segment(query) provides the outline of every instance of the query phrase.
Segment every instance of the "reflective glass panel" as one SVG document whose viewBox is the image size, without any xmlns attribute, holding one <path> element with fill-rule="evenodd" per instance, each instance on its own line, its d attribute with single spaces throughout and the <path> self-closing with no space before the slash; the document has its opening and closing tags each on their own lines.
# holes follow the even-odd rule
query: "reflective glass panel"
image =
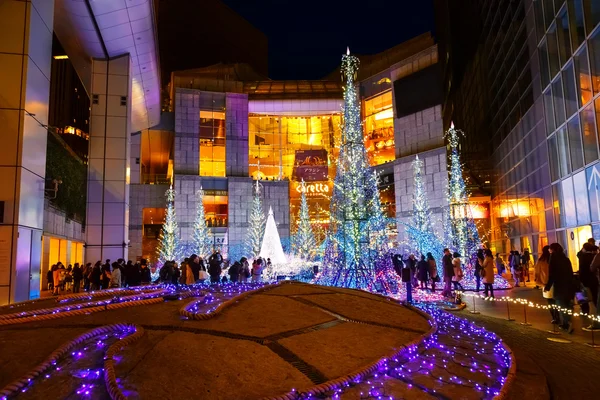
<svg viewBox="0 0 600 400">
<path fill-rule="evenodd" d="M 582 171 L 574 175 L 573 178 L 574 194 L 576 206 L 577 218 L 577 224 L 580 225 L 588 224 L 590 221 L 590 210 L 588 200 L 588 195 L 586 179 L 586 172 L 582 170 Z"/>
<path fill-rule="evenodd" d="M 598 150 L 595 119 L 594 112 L 594 104 L 590 104 L 580 113 L 582 130 L 582 138 L 585 164 L 589 164 L 598 158 Z"/>
</svg>

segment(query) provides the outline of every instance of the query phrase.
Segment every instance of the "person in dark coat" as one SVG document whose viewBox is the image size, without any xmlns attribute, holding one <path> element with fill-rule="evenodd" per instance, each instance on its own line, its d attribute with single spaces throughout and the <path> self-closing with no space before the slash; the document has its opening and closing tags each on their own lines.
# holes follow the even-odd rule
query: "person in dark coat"
<svg viewBox="0 0 600 400">
<path fill-rule="evenodd" d="M 404 263 L 406 268 L 409 268 L 411 272 L 411 282 L 413 287 L 416 287 L 417 283 L 416 273 L 417 265 L 417 261 L 414 254 L 410 254 L 408 258 L 406 259 Z"/>
<path fill-rule="evenodd" d="M 93 268 L 92 269 L 89 276 L 90 286 L 90 290 L 98 290 L 100 289 L 102 273 L 102 266 L 101 261 L 97 261 Z"/>
<path fill-rule="evenodd" d="M 151 282 L 151 273 L 150 269 L 147 264 L 147 260 L 145 259 L 141 259 L 140 264 L 141 265 L 140 270 L 140 278 L 141 284 L 150 284 Z"/>
<path fill-rule="evenodd" d="M 483 264 L 485 256 L 484 255 L 484 251 L 483 249 L 479 249 L 476 254 L 475 260 L 475 265 L 474 276 L 476 280 L 476 292 L 480 292 L 481 276 L 481 271 L 483 268 Z"/>
<path fill-rule="evenodd" d="M 452 255 L 449 249 L 445 247 L 444 251 L 444 255 L 442 259 L 444 275 L 444 286 L 443 295 L 449 297 L 452 295 L 451 289 L 452 279 L 454 275 L 454 270 L 452 262 Z"/>
<path fill-rule="evenodd" d="M 553 297 L 558 307 L 564 309 L 572 311 L 573 307 L 572 303 L 575 292 L 573 288 L 573 271 L 571 263 L 569 259 L 564 253 L 563 247 L 557 243 L 552 243 L 549 250 L 551 254 L 549 265 L 549 274 L 548 281 L 545 287 L 545 291 L 549 291 L 553 287 Z M 567 330 L 568 333 L 573 333 L 573 328 L 570 316 L 568 312 L 561 312 L 562 319 L 561 328 Z"/>
<path fill-rule="evenodd" d="M 399 277 L 403 276 L 402 275 L 402 270 L 404 266 L 404 261 L 403 263 L 402 256 L 398 253 L 392 255 L 392 261 L 394 270 Z"/>
<path fill-rule="evenodd" d="M 189 265 L 191 270 L 194 277 L 194 282 L 197 282 L 199 279 L 200 264 L 199 263 L 200 259 L 196 254 L 192 254 L 189 258 Z"/>
<path fill-rule="evenodd" d="M 241 268 L 242 267 L 239 261 L 235 261 L 229 268 L 228 272 L 230 279 L 231 283 L 236 283 L 238 282 Z"/>
<path fill-rule="evenodd" d="M 427 289 L 427 283 L 429 279 L 429 264 L 426 260 L 424 255 L 421 255 L 421 258 L 417 264 L 417 279 L 419 280 L 421 289 Z"/>
<path fill-rule="evenodd" d="M 591 293 L 591 302 L 598 298 L 598 281 L 592 272 L 590 267 L 594 258 L 598 252 L 598 247 L 590 243 L 586 242 L 583 246 L 582 250 L 577 253 L 579 264 L 579 278 L 582 285 Z M 580 305 L 583 313 L 589 314 L 590 310 L 589 301 Z"/>
<path fill-rule="evenodd" d="M 79 263 L 75 263 L 75 264 L 72 271 L 73 287 L 73 293 L 79 293 L 81 285 L 81 282 L 83 278 L 83 271 Z"/>
<path fill-rule="evenodd" d="M 163 283 L 168 284 L 172 283 L 172 280 L 174 271 L 174 265 L 173 261 L 166 261 L 164 265 L 161 268 L 159 273 L 160 281 Z"/>
<path fill-rule="evenodd" d="M 211 279 L 211 283 L 220 283 L 220 277 L 222 270 L 221 264 L 222 262 L 222 258 L 219 252 L 215 251 L 209 259 L 209 267 L 208 272 Z"/>
<path fill-rule="evenodd" d="M 53 274 L 52 267 L 50 267 L 47 272 L 46 278 L 48 283 L 48 290 L 53 290 Z"/>
<path fill-rule="evenodd" d="M 111 274 L 111 266 L 110 259 L 107 259 L 105 264 L 102 266 L 102 270 L 101 285 L 102 285 L 101 289 L 108 289 L 110 284 Z"/>
</svg>

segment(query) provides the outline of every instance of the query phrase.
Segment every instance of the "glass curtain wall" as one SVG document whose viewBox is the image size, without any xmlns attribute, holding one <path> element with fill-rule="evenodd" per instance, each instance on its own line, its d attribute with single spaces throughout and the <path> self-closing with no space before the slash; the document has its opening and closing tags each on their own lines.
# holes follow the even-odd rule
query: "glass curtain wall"
<svg viewBox="0 0 600 400">
<path fill-rule="evenodd" d="M 600 2 L 591 0 L 544 1 L 538 0 L 533 3 L 536 10 L 536 25 L 538 29 L 540 67 L 544 104 L 549 168 L 552 185 L 548 195 L 551 205 L 545 212 L 549 230 L 556 227 L 555 239 L 566 248 L 576 270 L 578 265 L 576 254 L 588 237 L 600 238 L 600 200 L 599 183 L 600 174 L 598 138 L 599 133 L 598 116 L 600 107 Z M 549 236 L 555 235 L 548 231 Z"/>
<path fill-rule="evenodd" d="M 307 186 L 306 192 L 309 204 L 309 210 L 313 229 L 318 239 L 323 237 L 329 221 L 329 206 L 335 172 L 335 161 L 338 155 L 341 133 L 340 128 L 341 116 L 337 114 L 307 116 L 266 115 L 253 114 L 249 115 L 249 173 L 252 178 L 266 180 L 290 180 L 290 216 L 292 232 L 297 228 L 297 218 L 302 190 L 300 181 L 304 180 Z"/>
</svg>

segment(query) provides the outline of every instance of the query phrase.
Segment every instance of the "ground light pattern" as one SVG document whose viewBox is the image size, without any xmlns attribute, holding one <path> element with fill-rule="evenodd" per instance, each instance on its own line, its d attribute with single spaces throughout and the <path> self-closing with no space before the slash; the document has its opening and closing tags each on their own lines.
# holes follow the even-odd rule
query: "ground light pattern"
<svg viewBox="0 0 600 400">
<path fill-rule="evenodd" d="M 411 322 L 399 324 L 393 318 L 386 322 L 380 319 L 391 311 L 385 307 L 397 307 L 394 300 L 361 291 L 295 283 L 279 284 L 261 284 L 207 286 L 201 285 L 180 288 L 159 285 L 86 294 L 23 303 L 0 308 L 0 338 L 11 332 L 25 335 L 36 333 L 27 323 L 33 320 L 38 328 L 50 323 L 56 329 L 76 328 L 77 336 L 54 351 L 42 362 L 10 384 L 1 379 L 0 400 L 38 398 L 52 392 L 54 398 L 85 399 L 148 398 L 137 392 L 135 380 L 118 378 L 123 369 L 118 366 L 129 361 L 128 346 L 135 350 L 144 345 L 144 337 L 162 330 L 199 330 L 197 338 L 213 335 L 258 343 L 281 358 L 282 365 L 289 364 L 305 385 L 288 388 L 289 392 L 273 393 L 268 398 L 309 399 L 313 398 L 376 399 L 424 398 L 451 399 L 490 399 L 498 395 L 514 367 L 511 354 L 496 335 L 441 309 L 448 305 L 420 290 L 415 297 L 425 301 L 415 303 L 412 314 L 419 312 L 430 316 L 429 324 Z M 405 338 L 406 346 L 395 347 L 392 357 L 383 350 L 380 359 L 351 373 L 325 368 L 303 351 L 303 339 L 313 347 L 319 343 L 318 337 L 345 327 L 355 330 L 364 329 L 366 333 L 389 331 Z M 220 313 L 236 312 L 245 302 L 258 300 L 275 304 L 292 303 L 319 314 L 306 326 L 299 329 L 285 329 L 280 333 L 267 332 L 262 336 L 260 324 L 254 326 L 255 332 L 219 333 L 216 318 L 211 325 L 188 325 Z M 164 311 L 167 305 L 168 315 L 156 315 L 158 321 L 179 320 L 178 326 L 130 324 L 97 325 L 107 321 L 110 311 L 123 313 Z M 364 306 L 366 310 L 378 303 L 372 313 L 361 311 Z M 214 398 L 232 398 L 216 393 Z M 349 352 L 361 353 L 361 349 L 355 348 Z M 140 338 L 139 345 L 129 343 Z"/>
</svg>

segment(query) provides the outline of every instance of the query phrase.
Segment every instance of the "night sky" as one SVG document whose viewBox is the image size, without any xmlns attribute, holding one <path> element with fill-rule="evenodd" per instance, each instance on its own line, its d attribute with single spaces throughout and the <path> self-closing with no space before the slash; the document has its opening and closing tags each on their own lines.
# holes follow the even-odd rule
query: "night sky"
<svg viewBox="0 0 600 400">
<path fill-rule="evenodd" d="M 273 79 L 320 79 L 338 67 L 342 55 L 348 45 L 353 53 L 362 54 L 370 54 L 377 53 L 423 33 L 434 30 L 433 0 L 366 0 L 359 2 L 351 1 L 325 0 L 222 0 L 229 6 L 267 36 L 269 43 L 269 76 Z"/>
</svg>

